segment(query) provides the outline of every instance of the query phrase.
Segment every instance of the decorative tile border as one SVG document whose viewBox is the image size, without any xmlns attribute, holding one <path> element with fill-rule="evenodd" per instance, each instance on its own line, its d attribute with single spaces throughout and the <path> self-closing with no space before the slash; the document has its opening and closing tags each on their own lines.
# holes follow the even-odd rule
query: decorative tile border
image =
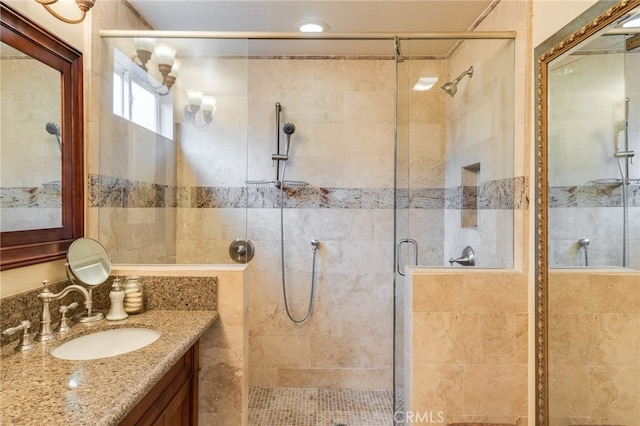
<svg viewBox="0 0 640 426">
<path fill-rule="evenodd" d="M 549 191 L 549 208 L 590 207 L 621 207 L 623 203 L 621 184 L 603 185 L 597 185 L 591 184 L 583 186 L 561 186 L 551 187 Z M 630 207 L 640 207 L 640 184 L 631 184 L 628 188 L 628 199 Z"/>
<path fill-rule="evenodd" d="M 2 187 L 0 190 L 0 208 L 22 208 L 26 207 L 31 208 L 54 208 L 61 207 L 61 190 L 51 187 Z"/>
<path fill-rule="evenodd" d="M 309 187 L 294 189 L 286 188 L 282 191 L 274 186 L 240 187 L 178 187 L 130 181 L 111 177 L 91 175 L 89 181 L 89 206 L 94 207 L 119 207 L 124 208 L 143 207 L 220 208 L 276 208 L 280 206 L 280 198 L 284 196 L 284 208 L 382 209 L 394 209 L 394 188 L 347 188 Z M 483 182 L 478 188 L 465 187 L 466 192 L 473 192 L 464 197 L 466 209 L 527 209 L 529 202 L 527 195 L 528 182 L 524 177 Z M 399 194 L 395 205 L 399 208 L 432 209 L 460 209 L 463 203 L 462 186 L 450 188 L 431 188 L 399 189 Z M 469 200 L 477 201 L 471 204 Z"/>
<path fill-rule="evenodd" d="M 107 176 L 90 174 L 89 177 L 89 205 L 92 207 L 117 207 L 128 208 L 151 207 L 176 207 L 177 192 L 175 187 L 153 183 L 134 181 Z"/>
</svg>

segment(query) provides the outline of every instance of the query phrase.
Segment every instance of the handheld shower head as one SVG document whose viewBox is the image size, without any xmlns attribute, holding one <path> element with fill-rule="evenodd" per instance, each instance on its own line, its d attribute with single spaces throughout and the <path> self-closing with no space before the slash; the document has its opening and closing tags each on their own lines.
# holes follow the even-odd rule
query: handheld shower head
<svg viewBox="0 0 640 426">
<path fill-rule="evenodd" d="M 49 134 L 59 136 L 60 134 L 60 128 L 58 124 L 51 122 L 47 122 L 45 128 L 46 130 Z"/>
<path fill-rule="evenodd" d="M 55 135 L 59 146 L 60 150 L 62 150 L 62 140 L 60 130 L 60 126 L 57 124 L 53 122 L 47 122 L 45 126 L 46 131 L 51 135 Z"/>
<path fill-rule="evenodd" d="M 294 124 L 290 122 L 287 122 L 286 124 L 285 122 L 282 128 L 282 131 L 288 136 L 292 135 L 295 131 L 296 128 Z"/>
<path fill-rule="evenodd" d="M 290 122 L 286 122 L 282 127 L 282 131 L 286 136 L 286 150 L 284 154 L 280 154 L 280 153 L 272 155 L 272 160 L 280 160 L 284 161 L 288 160 L 289 150 L 290 150 L 291 136 L 295 131 L 296 128 L 294 124 Z"/>
</svg>

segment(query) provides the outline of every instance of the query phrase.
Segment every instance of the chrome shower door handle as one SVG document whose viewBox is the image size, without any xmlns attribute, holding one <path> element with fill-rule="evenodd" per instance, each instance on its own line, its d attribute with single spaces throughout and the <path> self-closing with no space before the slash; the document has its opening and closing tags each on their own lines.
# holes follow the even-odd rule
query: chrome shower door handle
<svg viewBox="0 0 640 426">
<path fill-rule="evenodd" d="M 411 244 L 414 249 L 414 265 L 418 265 L 418 244 L 416 240 L 408 238 L 400 240 L 397 245 L 396 256 L 397 271 L 401 276 L 405 276 L 404 272 L 402 272 L 401 263 L 401 249 L 403 244 Z"/>
</svg>

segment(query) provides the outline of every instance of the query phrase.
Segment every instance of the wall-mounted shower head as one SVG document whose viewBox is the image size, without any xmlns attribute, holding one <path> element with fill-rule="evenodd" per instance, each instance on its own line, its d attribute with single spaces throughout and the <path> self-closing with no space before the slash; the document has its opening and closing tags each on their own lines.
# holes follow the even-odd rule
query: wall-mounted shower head
<svg viewBox="0 0 640 426">
<path fill-rule="evenodd" d="M 57 124 L 53 122 L 47 122 L 45 126 L 46 131 L 51 135 L 55 135 L 60 149 L 62 150 L 62 142 L 60 130 L 60 126 Z"/>
<path fill-rule="evenodd" d="M 289 136 L 293 134 L 294 133 L 296 128 L 294 124 L 290 122 L 287 122 L 286 124 L 285 122 L 282 128 L 283 133 L 284 133 Z"/>
<path fill-rule="evenodd" d="M 448 82 L 441 86 L 441 89 L 452 97 L 457 93 L 457 86 L 458 85 L 453 82 Z"/>
<path fill-rule="evenodd" d="M 462 78 L 467 75 L 471 78 L 473 75 L 474 69 L 471 65 L 468 70 L 466 70 L 457 77 L 452 81 L 448 82 L 441 86 L 441 89 L 452 97 L 457 93 L 457 87 Z"/>
</svg>

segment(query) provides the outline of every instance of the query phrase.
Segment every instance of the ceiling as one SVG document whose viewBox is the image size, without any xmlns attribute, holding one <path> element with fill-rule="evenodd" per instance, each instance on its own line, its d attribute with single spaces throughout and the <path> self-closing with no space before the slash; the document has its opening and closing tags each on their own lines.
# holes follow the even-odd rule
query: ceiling
<svg viewBox="0 0 640 426">
<path fill-rule="evenodd" d="M 295 24 L 301 20 L 320 19 L 329 25 L 327 34 L 336 33 L 379 32 L 392 34 L 411 32 L 462 32 L 470 30 L 495 0 L 382 0 L 378 1 L 362 0 L 330 0 L 326 1 L 274 0 L 128 0 L 132 7 L 156 30 L 177 31 L 296 32 Z M 246 48 L 249 54 L 274 55 L 392 55 L 392 41 L 365 42 L 361 41 L 330 41 L 252 40 Z M 440 41 L 434 42 L 414 42 L 412 49 L 414 55 L 445 57 L 456 41 Z M 182 55 L 192 51 L 196 54 L 201 54 L 208 49 L 205 42 L 183 41 L 177 40 L 178 48 Z"/>
</svg>

